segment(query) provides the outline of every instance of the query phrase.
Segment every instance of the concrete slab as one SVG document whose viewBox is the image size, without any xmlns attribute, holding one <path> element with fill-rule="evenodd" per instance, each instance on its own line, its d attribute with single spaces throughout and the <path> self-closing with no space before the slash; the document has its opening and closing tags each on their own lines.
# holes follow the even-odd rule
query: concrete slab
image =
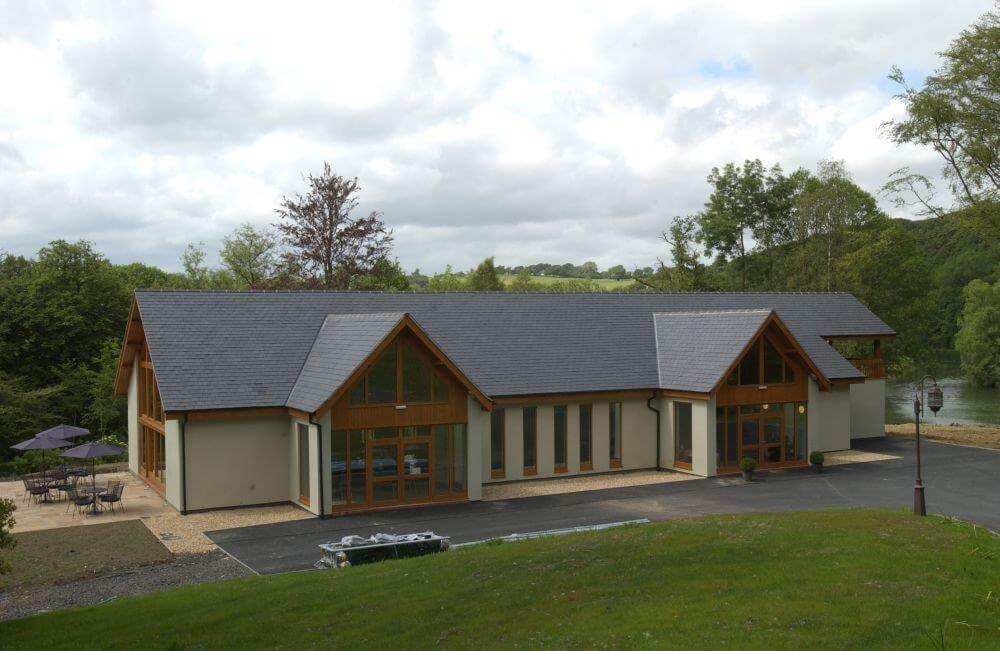
<svg viewBox="0 0 1000 651">
<path fill-rule="evenodd" d="M 324 519 L 316 519 L 206 532 L 211 540 L 261 574 L 307 569 L 320 557 L 317 545 L 349 534 L 368 535 L 375 532 L 404 533 L 432 530 L 458 543 L 485 539 L 510 534 L 621 521 L 645 517 L 653 521 L 710 514 L 761 512 L 852 506 L 911 507 L 914 472 L 913 442 L 894 439 L 868 439 L 855 442 L 857 449 L 898 458 L 832 467 L 819 474 L 806 470 L 759 473 L 759 480 L 748 484 L 736 478 L 716 478 L 504 500 L 405 509 Z M 924 477 L 928 510 L 974 521 L 994 530 L 1000 530 L 1000 451 L 925 442 L 923 449 Z"/>
</svg>

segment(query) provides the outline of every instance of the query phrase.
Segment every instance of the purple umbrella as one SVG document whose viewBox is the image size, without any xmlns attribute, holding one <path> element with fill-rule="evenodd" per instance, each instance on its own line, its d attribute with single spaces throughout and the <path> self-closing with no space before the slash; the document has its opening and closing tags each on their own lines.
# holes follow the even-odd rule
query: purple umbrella
<svg viewBox="0 0 1000 651">
<path fill-rule="evenodd" d="M 46 465 L 44 450 L 66 447 L 72 444 L 56 438 L 39 437 L 35 437 L 10 446 L 11 448 L 22 451 L 33 450 L 42 450 L 42 466 L 44 475 Z"/>
<path fill-rule="evenodd" d="M 92 459 L 92 487 L 96 487 L 96 458 L 107 456 L 116 456 L 121 454 L 126 450 L 117 446 L 96 442 L 89 442 L 77 446 L 63 452 L 60 456 L 75 458 L 88 458 Z"/>
<path fill-rule="evenodd" d="M 40 437 L 65 440 L 87 436 L 92 433 L 88 429 L 69 425 L 61 424 L 36 434 L 36 437 Z"/>
</svg>

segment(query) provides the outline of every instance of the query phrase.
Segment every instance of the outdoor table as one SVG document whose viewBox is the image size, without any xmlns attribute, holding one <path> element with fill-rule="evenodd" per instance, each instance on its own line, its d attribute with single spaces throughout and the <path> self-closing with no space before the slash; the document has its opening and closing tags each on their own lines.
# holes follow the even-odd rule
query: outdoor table
<svg viewBox="0 0 1000 651">
<path fill-rule="evenodd" d="M 94 497 L 90 512 L 92 515 L 96 515 L 100 513 L 98 506 L 98 500 L 100 495 L 107 492 L 107 486 L 85 486 L 78 488 L 78 492 L 89 494 Z"/>
</svg>

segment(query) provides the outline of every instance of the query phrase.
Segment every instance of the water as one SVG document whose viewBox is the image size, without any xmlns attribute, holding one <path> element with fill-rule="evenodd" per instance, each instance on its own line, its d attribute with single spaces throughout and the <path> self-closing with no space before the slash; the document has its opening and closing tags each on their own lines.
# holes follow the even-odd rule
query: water
<svg viewBox="0 0 1000 651">
<path fill-rule="evenodd" d="M 974 387 L 963 378 L 946 378 L 937 380 L 944 394 L 944 405 L 936 417 L 925 407 L 922 422 L 941 424 L 959 423 L 963 424 L 974 423 L 1000 425 L 1000 389 L 986 389 Z M 913 422 L 913 413 L 914 383 L 889 379 L 886 383 L 886 422 L 891 423 Z"/>
</svg>

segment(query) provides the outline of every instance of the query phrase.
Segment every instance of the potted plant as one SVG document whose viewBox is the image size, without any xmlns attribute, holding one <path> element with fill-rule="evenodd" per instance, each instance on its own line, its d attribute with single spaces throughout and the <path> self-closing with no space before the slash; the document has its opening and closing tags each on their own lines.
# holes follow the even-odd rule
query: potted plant
<svg viewBox="0 0 1000 651">
<path fill-rule="evenodd" d="M 814 451 L 809 455 L 809 460 L 815 472 L 819 473 L 822 472 L 824 462 L 825 458 L 823 452 L 818 451 Z"/>
<path fill-rule="evenodd" d="M 753 476 L 753 472 L 757 464 L 756 459 L 749 457 L 744 457 L 740 463 L 740 467 L 742 476 L 745 481 L 752 481 Z"/>
</svg>

